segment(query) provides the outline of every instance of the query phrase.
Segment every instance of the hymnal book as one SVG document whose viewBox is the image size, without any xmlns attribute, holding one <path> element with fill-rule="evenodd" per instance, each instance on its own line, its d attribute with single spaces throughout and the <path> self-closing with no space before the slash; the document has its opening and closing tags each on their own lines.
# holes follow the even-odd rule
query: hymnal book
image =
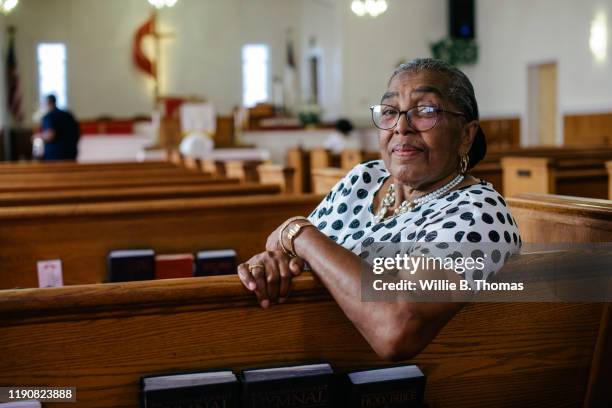
<svg viewBox="0 0 612 408">
<path fill-rule="evenodd" d="M 420 369 L 414 365 L 392 367 L 354 372 L 348 374 L 348 392 L 344 394 L 350 399 L 345 406 L 356 407 L 385 408 L 407 408 L 420 407 L 423 400 L 426 378 Z"/>
<path fill-rule="evenodd" d="M 232 275 L 236 273 L 236 252 L 232 249 L 226 249 L 224 250 L 210 250 L 197 252 L 196 259 L 196 276 Z"/>
<path fill-rule="evenodd" d="M 43 288 L 52 287 L 59 287 L 63 286 L 63 282 L 62 267 L 61 260 L 47 260 L 43 261 L 37 261 L 37 268 L 39 287 Z"/>
<path fill-rule="evenodd" d="M 241 403 L 240 385 L 236 376 L 231 370 L 219 370 L 202 372 L 152 376 L 146 376 L 141 379 L 141 407 L 146 408 L 192 408 L 196 407 L 207 408 L 239 408 Z"/>
<path fill-rule="evenodd" d="M 122 282 L 133 281 L 150 280 L 155 278 L 155 252 L 151 249 L 137 249 L 135 250 L 115 250 L 110 252 L 107 257 L 108 265 L 108 282 Z"/>
<path fill-rule="evenodd" d="M 242 372 L 244 408 L 322 408 L 335 406 L 334 401 L 334 377 L 332 367 L 326 363 L 317 363 L 292 366 L 246 370 Z"/>
<path fill-rule="evenodd" d="M 185 278 L 194 276 L 194 254 L 187 254 L 159 255 L 155 256 L 155 279 Z"/>
</svg>

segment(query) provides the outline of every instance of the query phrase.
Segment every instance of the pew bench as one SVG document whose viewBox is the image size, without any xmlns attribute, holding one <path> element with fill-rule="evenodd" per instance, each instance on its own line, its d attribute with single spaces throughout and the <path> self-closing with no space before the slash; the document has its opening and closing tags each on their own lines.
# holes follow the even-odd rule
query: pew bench
<svg viewBox="0 0 612 408">
<path fill-rule="evenodd" d="M 48 191 L 75 190 L 82 190 L 96 188 L 138 187 L 153 186 L 198 185 L 231 184 L 240 182 L 239 180 L 224 177 L 210 176 L 203 174 L 178 174 L 155 177 L 144 176 L 140 175 L 131 177 L 127 176 L 112 178 L 96 178 L 95 173 L 91 177 L 83 179 L 40 181 L 35 180 L 29 181 L 18 181 L 6 180 L 0 183 L 0 192 Z"/>
<path fill-rule="evenodd" d="M 575 196 L 581 196 L 605 199 L 608 195 L 608 187 L 607 174 L 603 158 L 580 157 L 566 158 L 534 157 L 504 157 L 500 160 L 503 173 L 503 195 L 509 197 L 521 193 L 532 193 L 555 194 Z"/>
<path fill-rule="evenodd" d="M 289 303 L 262 310 L 234 276 L 138 282 L 43 289 L 0 290 L 0 354 L 0 385 L 76 386 L 79 407 L 138 407 L 139 378 L 143 375 L 224 367 L 238 370 L 253 366 L 321 359 L 330 361 L 339 372 L 387 364 L 378 358 L 329 295 L 309 273 L 296 278 Z M 610 304 L 592 303 L 477 303 L 466 306 L 412 362 L 419 365 L 428 377 L 425 400 L 431 407 L 553 407 L 568 406 L 605 407 L 612 403 L 609 384 L 612 379 L 612 312 Z M 560 237 L 572 242 L 608 241 L 612 232 L 612 209 L 609 202 L 568 197 L 527 195 L 508 200 L 526 242 L 557 242 Z M 262 214 L 269 206 L 293 207 L 298 203 L 312 205 L 304 197 L 262 198 L 257 213 L 261 238 L 277 223 L 268 221 L 279 209 Z M 30 211 L 22 221 L 57 219 L 75 232 L 68 214 L 44 214 Z M 244 227 L 243 211 L 233 211 L 240 226 L 233 235 L 234 245 L 241 245 L 253 231 Z M 110 208 L 89 208 L 76 213 L 76 220 L 88 214 L 113 214 Z M 193 203 L 184 204 L 178 213 L 190 212 L 188 219 L 196 220 Z M 225 200 L 225 205 L 231 212 L 244 204 Z M 156 202 L 154 212 L 171 211 Z M 537 228 L 528 229 L 529 219 L 538 222 Z M 26 225 L 13 225 L 14 232 L 24 229 Z M 57 234 L 50 223 L 43 229 Z M 124 209 L 123 215 L 132 219 L 134 214 Z M 1 243 L 18 244 L 20 239 Z M 228 234 L 214 237 L 223 241 Z M 101 218 L 101 227 L 110 221 Z M 208 204 L 209 210 L 221 204 Z M 89 269 L 91 262 L 79 265 Z M 537 235 L 540 228 L 548 234 Z M 45 404 L 52 408 L 61 404 Z"/>
<path fill-rule="evenodd" d="M 276 164 L 266 163 L 257 166 L 258 178 L 260 183 L 269 184 L 274 184 L 279 185 L 283 193 L 290 194 L 295 193 L 295 169 Z"/>
<path fill-rule="evenodd" d="M 608 161 L 607 163 L 606 161 L 606 167 L 608 175 L 608 197 L 611 201 L 612 199 L 612 161 Z"/>
<path fill-rule="evenodd" d="M 165 199 L 198 198 L 224 196 L 242 196 L 264 194 L 278 194 L 282 191 L 280 186 L 271 181 L 267 184 L 250 183 L 240 184 L 235 183 L 204 185 L 197 184 L 193 185 L 171 185 L 136 187 L 95 188 L 80 190 L 44 191 L 0 192 L 0 207 L 45 205 L 76 203 L 113 202 L 152 200 Z"/>
<path fill-rule="evenodd" d="M 175 164 L 165 161 L 129 162 L 114 162 L 92 163 L 81 163 L 70 161 L 55 161 L 51 162 L 0 162 L 0 174 L 37 174 L 51 172 L 95 172 L 107 170 L 121 170 L 125 171 L 151 169 L 178 168 Z"/>
</svg>

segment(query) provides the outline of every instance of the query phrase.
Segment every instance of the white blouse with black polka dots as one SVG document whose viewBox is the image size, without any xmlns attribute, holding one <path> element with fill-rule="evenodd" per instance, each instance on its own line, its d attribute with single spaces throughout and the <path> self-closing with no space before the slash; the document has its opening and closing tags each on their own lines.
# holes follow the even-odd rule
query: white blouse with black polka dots
<svg viewBox="0 0 612 408">
<path fill-rule="evenodd" d="M 438 250 L 436 256 L 454 256 L 443 252 L 448 243 L 456 243 L 459 248 L 473 248 L 486 247 L 486 268 L 466 273 L 468 280 L 488 280 L 511 255 L 518 252 L 522 244 L 517 225 L 501 195 L 485 182 L 453 190 L 442 197 L 424 204 L 398 216 L 379 223 L 374 223 L 373 197 L 390 175 L 381 159 L 358 165 L 333 188 L 308 218 L 320 231 L 339 244 L 364 258 L 371 257 L 368 249 L 374 242 L 407 243 L 432 242 Z"/>
</svg>

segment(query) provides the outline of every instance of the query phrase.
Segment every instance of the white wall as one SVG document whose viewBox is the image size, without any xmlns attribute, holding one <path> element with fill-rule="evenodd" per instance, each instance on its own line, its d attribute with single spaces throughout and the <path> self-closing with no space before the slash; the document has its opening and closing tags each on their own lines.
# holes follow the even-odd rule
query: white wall
<svg viewBox="0 0 612 408">
<path fill-rule="evenodd" d="M 344 114 L 362 123 L 370 118 L 369 106 L 378 102 L 386 88 L 389 77 L 400 61 L 421 57 L 430 56 L 429 44 L 445 36 L 447 32 L 446 0 L 417 1 L 413 0 L 388 1 L 389 7 L 386 13 L 376 18 L 357 17 L 350 10 L 350 0 L 341 0 L 344 4 L 343 11 L 343 107 Z"/>
<path fill-rule="evenodd" d="M 563 114 L 581 112 L 612 111 L 612 35 L 612 2 L 608 0 L 539 0 L 479 0 L 477 11 L 477 34 L 480 47 L 480 56 L 478 65 L 465 69 L 474 84 L 482 116 L 520 116 L 523 124 L 523 141 L 527 136 L 526 112 L 528 95 L 527 74 L 528 65 L 556 61 L 558 76 L 558 95 L 559 125 Z M 608 24 L 608 58 L 604 63 L 596 62 L 589 48 L 590 25 L 597 12 L 606 12 Z"/>
</svg>

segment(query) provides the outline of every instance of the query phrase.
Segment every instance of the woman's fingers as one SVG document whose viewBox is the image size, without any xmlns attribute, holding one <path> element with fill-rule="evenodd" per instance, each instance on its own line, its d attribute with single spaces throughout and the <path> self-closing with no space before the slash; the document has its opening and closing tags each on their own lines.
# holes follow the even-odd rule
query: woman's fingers
<svg viewBox="0 0 612 408">
<path fill-rule="evenodd" d="M 300 258 L 296 257 L 292 257 L 289 263 L 289 268 L 293 276 L 298 276 L 303 272 L 304 266 L 304 261 Z"/>
<path fill-rule="evenodd" d="M 255 281 L 250 272 L 246 263 L 238 264 L 237 272 L 240 279 L 243 284 L 248 290 L 253 291 L 255 290 L 257 286 Z"/>
<path fill-rule="evenodd" d="M 267 291 L 269 298 L 270 302 L 275 303 L 278 301 L 279 294 L 280 276 L 279 263 L 275 252 L 267 252 L 265 257 L 266 273 L 266 277 Z"/>
<path fill-rule="evenodd" d="M 251 258 L 249 261 L 238 266 L 238 274 L 244 286 L 255 293 L 262 308 L 267 308 L 272 303 L 284 303 L 288 298 L 291 288 L 293 277 L 297 276 L 302 273 L 304 266 L 304 262 L 298 258 L 289 258 L 283 251 L 266 251 Z"/>
<path fill-rule="evenodd" d="M 260 255 L 256 255 L 247 262 L 249 271 L 255 282 L 256 286 L 254 291 L 262 308 L 267 308 L 270 303 L 268 294 L 267 290 L 266 279 L 265 263 L 263 257 Z"/>
<path fill-rule="evenodd" d="M 287 300 L 289 293 L 293 276 L 290 270 L 290 259 L 289 261 L 285 255 L 278 261 L 280 279 L 279 286 L 279 295 L 278 302 L 283 303 Z"/>
</svg>

